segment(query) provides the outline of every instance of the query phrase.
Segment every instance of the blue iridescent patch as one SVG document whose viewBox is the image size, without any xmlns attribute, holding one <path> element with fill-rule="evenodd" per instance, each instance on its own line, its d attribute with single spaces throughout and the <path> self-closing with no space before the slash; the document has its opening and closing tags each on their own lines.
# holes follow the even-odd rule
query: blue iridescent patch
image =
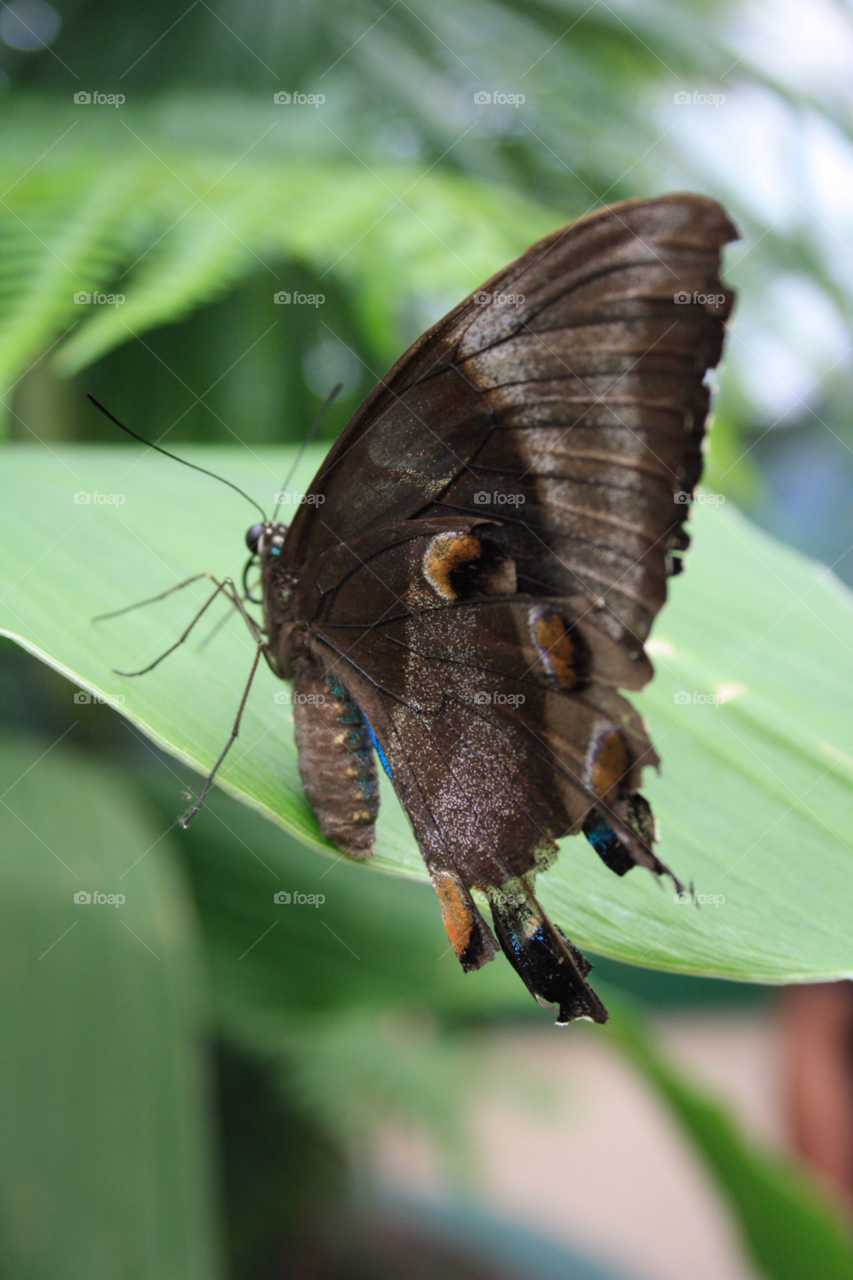
<svg viewBox="0 0 853 1280">
<path fill-rule="evenodd" d="M 588 820 L 584 827 L 584 833 L 587 839 L 597 853 L 601 856 L 615 848 L 619 848 L 619 840 L 610 824 L 602 817 L 594 814 L 592 821 Z"/>
<path fill-rule="evenodd" d="M 325 682 L 329 687 L 333 697 L 337 700 L 341 701 L 345 701 L 346 697 L 342 687 L 333 674 L 330 672 L 325 675 Z"/>
<path fill-rule="evenodd" d="M 363 719 L 372 743 L 384 770 L 388 778 L 392 780 L 392 773 L 388 762 L 382 747 L 377 738 L 366 716 Z"/>
<path fill-rule="evenodd" d="M 277 556 L 281 554 L 281 548 L 273 546 L 270 550 L 270 554 Z"/>
<path fill-rule="evenodd" d="M 619 876 L 623 875 L 635 865 L 632 855 L 622 842 L 611 824 L 599 813 L 594 810 L 588 817 L 583 828 L 584 834 L 595 851 L 609 869 Z M 628 820 L 630 826 L 630 816 Z"/>
</svg>

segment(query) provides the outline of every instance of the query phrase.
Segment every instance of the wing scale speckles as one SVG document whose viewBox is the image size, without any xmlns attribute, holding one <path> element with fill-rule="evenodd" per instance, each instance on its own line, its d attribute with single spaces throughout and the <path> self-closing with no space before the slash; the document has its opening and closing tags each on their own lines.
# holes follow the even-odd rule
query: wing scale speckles
<svg viewBox="0 0 853 1280">
<path fill-rule="evenodd" d="M 719 280 L 721 249 L 736 233 L 719 204 L 699 196 L 679 194 L 599 210 L 539 242 L 482 287 L 490 301 L 471 295 L 413 345 L 364 402 L 320 469 L 275 561 L 269 548 L 261 552 L 265 614 L 277 674 L 296 670 L 298 687 L 317 691 L 332 674 L 331 702 L 294 707 L 301 771 L 324 832 L 359 855 L 369 849 L 376 812 L 374 746 L 405 808 L 438 895 L 448 936 L 464 969 L 476 968 L 494 954 L 496 945 L 471 892 L 488 894 L 498 943 L 535 997 L 557 1006 L 560 1021 L 607 1015 L 586 981 L 589 966 L 536 902 L 533 878 L 554 858 L 557 838 L 583 831 L 603 862 L 620 876 L 637 864 L 661 875 L 669 870 L 655 853 L 652 814 L 638 790 L 643 769 L 659 762 L 642 721 L 619 690 L 641 689 L 653 672 L 643 645 L 689 541 L 684 524 L 702 464 L 701 449 L 709 400 L 704 374 L 719 361 L 732 295 Z"/>
</svg>

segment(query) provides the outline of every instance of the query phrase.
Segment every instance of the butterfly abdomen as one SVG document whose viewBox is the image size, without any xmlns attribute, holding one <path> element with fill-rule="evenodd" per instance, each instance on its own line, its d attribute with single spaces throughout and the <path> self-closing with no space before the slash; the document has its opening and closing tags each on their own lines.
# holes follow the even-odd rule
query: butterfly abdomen
<svg viewBox="0 0 853 1280">
<path fill-rule="evenodd" d="M 293 706 L 295 735 L 300 773 L 305 793 L 317 816 L 324 835 L 352 857 L 365 857 L 372 851 L 379 800 L 377 773 L 369 731 L 358 708 L 335 674 L 308 657 L 299 657 L 295 667 Z"/>
</svg>

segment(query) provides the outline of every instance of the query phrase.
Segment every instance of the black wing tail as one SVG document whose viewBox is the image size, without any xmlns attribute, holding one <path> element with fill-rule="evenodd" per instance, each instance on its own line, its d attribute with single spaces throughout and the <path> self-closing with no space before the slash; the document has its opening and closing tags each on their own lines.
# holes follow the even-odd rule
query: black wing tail
<svg viewBox="0 0 853 1280">
<path fill-rule="evenodd" d="M 506 957 L 539 1003 L 559 1008 L 557 1025 L 565 1025 L 580 1017 L 604 1024 L 608 1017 L 607 1011 L 585 978 L 593 966 L 546 915 L 525 880 L 517 878 L 489 892 L 495 934 Z"/>
<path fill-rule="evenodd" d="M 645 866 L 658 876 L 669 875 L 677 893 L 685 893 L 685 888 L 673 871 L 655 854 L 653 846 L 656 840 L 654 818 L 648 801 L 638 792 L 634 792 L 625 799 L 608 804 L 602 802 L 591 809 L 584 823 L 583 831 L 589 842 L 609 869 L 619 876 L 626 874 L 633 866 Z"/>
</svg>

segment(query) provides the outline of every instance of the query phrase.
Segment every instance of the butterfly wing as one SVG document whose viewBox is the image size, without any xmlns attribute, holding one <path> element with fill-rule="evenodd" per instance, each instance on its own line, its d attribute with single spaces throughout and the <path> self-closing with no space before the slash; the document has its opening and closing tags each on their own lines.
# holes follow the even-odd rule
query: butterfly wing
<svg viewBox="0 0 853 1280">
<path fill-rule="evenodd" d="M 593 810 L 631 835 L 630 801 L 644 765 L 658 762 L 641 721 L 616 685 L 637 685 L 647 674 L 590 617 L 566 601 L 508 591 L 514 571 L 495 522 L 446 518 L 405 522 L 345 544 L 316 560 L 298 588 L 298 612 L 313 619 L 310 647 L 315 670 L 326 672 L 326 682 L 346 685 L 413 824 L 418 843 L 439 895 L 449 936 L 465 969 L 477 967 L 494 954 L 494 942 L 470 891 L 487 894 L 504 951 L 542 973 L 531 988 L 575 1017 L 595 1006 L 571 948 L 540 910 L 532 891 L 533 876 L 552 862 L 557 837 L 580 831 Z M 544 980 L 554 968 L 552 953 L 562 956 L 573 982 L 561 996 Z M 648 842 L 634 839 L 635 861 L 664 871 Z M 537 930 L 543 955 L 531 961 Z"/>
<path fill-rule="evenodd" d="M 557 838 L 584 829 L 598 854 L 620 875 L 637 863 L 665 871 L 652 848 L 652 816 L 638 790 L 642 766 L 658 761 L 638 716 L 617 689 L 641 688 L 652 672 L 642 646 L 687 542 L 682 525 L 701 466 L 701 446 L 708 403 L 705 372 L 718 361 L 732 297 L 719 282 L 720 248 L 736 233 L 719 205 L 698 196 L 669 196 L 605 209 L 540 242 L 420 339 L 367 399 L 327 458 L 310 491 L 318 499 L 300 508 L 282 557 L 299 576 L 296 614 L 304 622 L 314 669 L 334 674 L 360 709 L 407 811 L 439 896 L 449 936 L 466 969 L 491 958 L 496 944 L 471 891 L 486 893 L 500 945 L 537 998 L 559 1004 L 561 1018 L 606 1016 L 584 978 L 589 966 L 542 911 L 533 894 L 533 877 L 552 859 Z"/>
<path fill-rule="evenodd" d="M 493 488 L 492 478 L 534 468 L 546 506 L 555 481 L 622 490 L 613 501 L 637 504 L 637 490 L 651 503 L 665 490 L 690 494 L 701 469 L 701 443 L 708 400 L 703 373 L 717 362 L 732 295 L 719 283 L 720 246 L 737 235 L 721 206 L 701 196 L 676 194 L 649 201 L 627 201 L 592 214 L 540 241 L 420 337 L 369 394 L 325 459 L 289 531 L 284 557 L 298 570 L 323 548 L 376 527 L 419 515 L 430 502 L 447 500 L 450 488 L 468 483 L 477 487 L 451 495 L 459 500 Z M 593 514 L 591 529 L 576 519 L 573 541 L 545 525 L 565 549 L 576 550 L 578 541 L 612 542 L 611 529 L 601 529 L 601 513 Z M 601 566 L 581 559 L 593 582 L 601 582 Z M 626 529 L 624 552 L 634 548 Z M 562 506 L 569 490 L 558 490 Z"/>
</svg>

